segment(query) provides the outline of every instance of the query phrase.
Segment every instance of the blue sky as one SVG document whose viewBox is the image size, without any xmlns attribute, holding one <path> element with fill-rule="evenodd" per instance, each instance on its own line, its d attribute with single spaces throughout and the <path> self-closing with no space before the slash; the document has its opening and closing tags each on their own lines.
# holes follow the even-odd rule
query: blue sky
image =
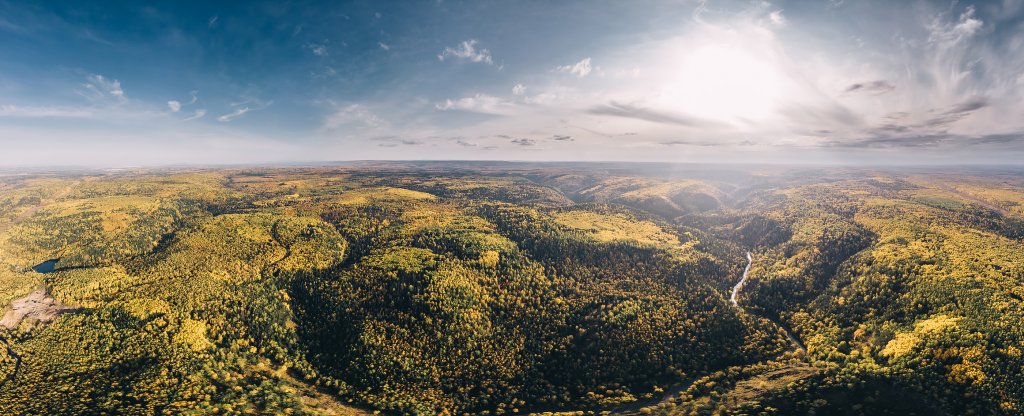
<svg viewBox="0 0 1024 416">
<path fill-rule="evenodd" d="M 1024 153 L 1024 2 L 1017 0 L 975 2 L 803 1 L 579 1 L 153 2 L 0 2 L 0 147 L 0 165 L 70 164 L 104 166 L 175 164 L 292 162 L 367 159 L 623 160 L 694 162 L 944 163 L 1019 163 Z"/>
</svg>

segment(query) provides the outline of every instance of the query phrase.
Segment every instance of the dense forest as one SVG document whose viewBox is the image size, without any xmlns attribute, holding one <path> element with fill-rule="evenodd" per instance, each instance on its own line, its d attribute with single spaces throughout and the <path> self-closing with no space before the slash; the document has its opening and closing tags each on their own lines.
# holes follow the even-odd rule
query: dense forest
<svg viewBox="0 0 1024 416">
<path fill-rule="evenodd" d="M 679 414 L 683 415 L 892 414 L 994 415 L 1024 413 L 1024 172 L 834 169 L 607 164 L 414 163 L 410 162 L 307 168 L 192 169 L 0 174 L 0 413 L 5 414 L 521 414 Z"/>
</svg>

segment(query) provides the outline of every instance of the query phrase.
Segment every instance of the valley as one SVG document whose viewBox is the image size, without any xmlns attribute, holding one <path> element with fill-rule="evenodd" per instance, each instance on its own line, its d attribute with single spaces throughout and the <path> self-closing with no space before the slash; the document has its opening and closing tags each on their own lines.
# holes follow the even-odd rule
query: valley
<svg viewBox="0 0 1024 416">
<path fill-rule="evenodd" d="M 113 172 L 40 173 L 0 177 L 0 302 L 3 311 L 0 410 L 6 414 L 174 413 L 409 414 L 1012 414 L 1024 404 L 1021 380 L 1024 313 L 1024 219 L 1017 208 L 1024 202 L 1024 171 L 952 172 L 944 170 L 596 163 L 362 162 L 336 166 L 149 169 Z"/>
</svg>

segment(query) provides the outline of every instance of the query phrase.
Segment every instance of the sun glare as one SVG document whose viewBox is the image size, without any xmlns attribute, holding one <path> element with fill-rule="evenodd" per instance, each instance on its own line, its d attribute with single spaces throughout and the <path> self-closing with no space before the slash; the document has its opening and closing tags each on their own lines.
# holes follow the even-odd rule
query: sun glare
<svg viewBox="0 0 1024 416">
<path fill-rule="evenodd" d="M 685 55 L 681 60 L 677 80 L 674 86 L 668 89 L 665 99 L 672 102 L 687 114 L 722 121 L 762 121 L 771 116 L 782 93 L 784 78 L 779 68 L 769 60 L 734 45 L 710 45 L 701 47 Z"/>
</svg>

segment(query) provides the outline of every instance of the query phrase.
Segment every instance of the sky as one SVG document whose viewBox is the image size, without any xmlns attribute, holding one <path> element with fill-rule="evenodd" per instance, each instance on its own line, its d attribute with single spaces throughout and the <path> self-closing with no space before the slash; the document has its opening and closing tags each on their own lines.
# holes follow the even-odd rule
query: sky
<svg viewBox="0 0 1024 416">
<path fill-rule="evenodd" d="M 1020 164 L 1024 157 L 1024 0 L 942 1 L 773 0 L 403 1 L 308 2 L 76 1 L 19 2 L 0 0 L 0 166 L 78 165 L 115 167 L 178 164 L 247 164 L 321 161 L 436 159 L 863 164 Z"/>
</svg>

